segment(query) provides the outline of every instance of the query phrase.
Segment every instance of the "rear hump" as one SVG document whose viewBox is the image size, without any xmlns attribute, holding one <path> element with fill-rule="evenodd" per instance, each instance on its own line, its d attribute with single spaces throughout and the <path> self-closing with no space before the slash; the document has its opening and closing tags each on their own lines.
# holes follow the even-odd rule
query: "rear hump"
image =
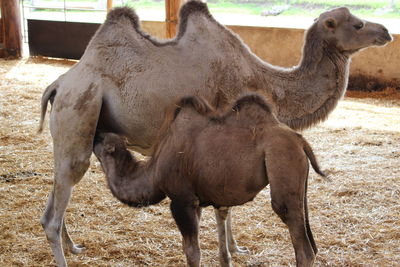
<svg viewBox="0 0 400 267">
<path fill-rule="evenodd" d="M 247 105 L 257 105 L 263 110 L 268 113 L 272 113 L 272 110 L 270 106 L 267 102 L 265 98 L 257 94 L 247 94 L 240 98 L 236 101 L 232 108 L 233 111 L 237 111 L 238 112 L 244 107 Z"/>
</svg>

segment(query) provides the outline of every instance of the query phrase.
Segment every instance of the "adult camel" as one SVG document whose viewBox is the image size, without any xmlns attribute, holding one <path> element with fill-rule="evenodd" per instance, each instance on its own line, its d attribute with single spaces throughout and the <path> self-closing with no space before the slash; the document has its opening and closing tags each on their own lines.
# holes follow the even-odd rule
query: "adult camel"
<svg viewBox="0 0 400 267">
<path fill-rule="evenodd" d="M 58 266 L 67 266 L 61 240 L 74 253 L 82 253 L 86 248 L 74 244 L 68 233 L 63 219 L 74 185 L 79 182 L 88 168 L 95 132 L 113 132 L 127 137 L 133 150 L 149 155 L 163 119 L 164 110 L 184 95 L 200 95 L 216 107 L 224 106 L 231 102 L 240 94 L 248 90 L 261 92 L 269 99 L 280 121 L 295 129 L 304 129 L 326 118 L 344 94 L 347 86 L 350 58 L 356 52 L 367 47 L 384 45 L 393 39 L 383 25 L 362 20 L 352 15 L 347 8 L 339 8 L 321 14 L 306 33 L 302 59 L 298 66 L 291 68 L 279 68 L 264 62 L 250 51 L 240 38 L 215 20 L 208 11 L 207 5 L 198 1 L 190 1 L 181 8 L 178 34 L 173 40 L 159 41 L 141 31 L 137 15 L 130 8 L 117 8 L 109 13 L 106 20 L 93 37 L 80 61 L 50 85 L 43 94 L 40 127 L 41 131 L 49 100 L 52 105 L 50 116 L 50 129 L 53 141 L 55 169 L 54 183 L 41 222 Z M 231 252 L 239 250 L 231 234 L 228 234 Z"/>
</svg>

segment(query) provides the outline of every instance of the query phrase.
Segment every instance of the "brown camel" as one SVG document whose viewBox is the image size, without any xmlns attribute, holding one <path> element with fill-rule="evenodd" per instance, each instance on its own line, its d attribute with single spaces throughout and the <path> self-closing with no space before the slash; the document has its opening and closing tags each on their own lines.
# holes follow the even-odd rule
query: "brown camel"
<svg viewBox="0 0 400 267">
<path fill-rule="evenodd" d="M 41 129 L 49 100 L 52 105 L 50 116 L 50 128 L 53 140 L 55 168 L 54 185 L 41 221 L 58 266 L 66 266 L 62 245 L 62 240 L 73 253 L 84 252 L 84 247 L 74 244 L 69 236 L 63 219 L 74 185 L 79 182 L 88 168 L 96 131 L 114 132 L 128 138 L 130 147 L 145 154 L 150 154 L 166 108 L 185 95 L 201 95 L 215 107 L 226 106 L 246 90 L 261 91 L 265 93 L 276 111 L 278 119 L 296 130 L 306 128 L 326 118 L 333 109 L 346 90 L 351 55 L 363 48 L 384 45 L 392 39 L 387 30 L 381 25 L 362 20 L 354 16 L 345 7 L 322 13 L 306 33 L 302 60 L 298 66 L 288 69 L 276 67 L 264 62 L 252 53 L 235 34 L 217 22 L 208 11 L 206 4 L 196 1 L 190 1 L 181 8 L 178 35 L 172 40 L 158 41 L 142 31 L 136 14 L 130 8 L 117 8 L 109 13 L 105 22 L 93 37 L 80 61 L 45 90 L 42 99 Z M 232 236 L 228 230 L 229 250 L 239 251 Z"/>
<path fill-rule="evenodd" d="M 216 215 L 221 227 L 226 218 L 228 207 L 240 205 L 252 200 L 264 187 L 270 184 L 272 204 L 273 209 L 288 227 L 295 251 L 297 266 L 309 266 L 313 264 L 317 249 L 309 224 L 306 195 L 307 180 L 309 168 L 308 159 L 316 172 L 324 176 L 320 169 L 310 146 L 304 138 L 276 119 L 265 100 L 255 94 L 241 97 L 229 112 L 223 115 L 210 115 L 212 108 L 202 98 L 186 97 L 179 102 L 170 122 L 167 122 L 154 156 L 148 163 L 138 162 L 127 149 L 122 138 L 112 133 L 102 134 L 95 140 L 94 151 L 104 170 L 113 195 L 123 202 L 133 206 L 142 206 L 157 203 L 167 195 L 171 200 L 171 212 L 183 237 L 183 244 L 189 266 L 200 266 L 200 250 L 198 242 L 198 226 L 202 207 L 212 205 L 217 210 Z M 222 240 L 220 252 L 227 251 L 225 228 L 219 228 L 219 234 Z M 220 256 L 221 266 L 232 266 L 229 253 Z"/>
</svg>

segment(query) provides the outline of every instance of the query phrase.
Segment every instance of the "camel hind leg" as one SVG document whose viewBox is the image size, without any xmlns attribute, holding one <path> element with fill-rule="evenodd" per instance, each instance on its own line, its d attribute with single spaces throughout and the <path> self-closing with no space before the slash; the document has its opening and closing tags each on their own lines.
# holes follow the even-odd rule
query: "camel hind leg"
<svg viewBox="0 0 400 267">
<path fill-rule="evenodd" d="M 305 221 L 307 233 L 309 239 L 312 247 L 316 256 L 318 249 L 316 243 L 313 236 L 309 222 L 309 217 L 308 208 L 307 197 L 308 179 L 308 177 L 307 177 L 305 186 L 304 199 L 303 198 L 304 203 Z"/>
<path fill-rule="evenodd" d="M 64 220 L 64 215 L 71 196 L 74 185 L 79 182 L 89 167 L 89 160 L 92 152 L 93 140 L 101 107 L 101 95 L 91 87 L 88 87 L 92 94 L 83 104 L 82 99 L 70 99 L 57 94 L 52 107 L 50 118 L 50 127 L 53 140 L 54 154 L 54 184 L 47 203 L 45 211 L 41 219 L 41 223 L 43 227 L 55 258 L 57 266 L 67 266 L 62 245 L 62 240 L 72 253 L 82 253 L 85 249 L 82 245 L 75 245 L 68 233 Z M 77 102 L 79 104 L 68 104 Z"/>
<path fill-rule="evenodd" d="M 295 165 L 290 168 L 286 168 L 283 173 L 280 168 L 270 171 L 268 169 L 274 169 L 271 165 L 267 168 L 269 183 L 270 183 L 271 201 L 272 207 L 275 212 L 288 227 L 295 252 L 296 258 L 296 265 L 299 267 L 308 267 L 313 265 L 316 253 L 316 248 L 314 240 L 306 218 L 305 206 L 306 202 L 304 202 L 306 182 L 308 171 L 308 167 L 306 173 L 298 170 Z"/>
</svg>

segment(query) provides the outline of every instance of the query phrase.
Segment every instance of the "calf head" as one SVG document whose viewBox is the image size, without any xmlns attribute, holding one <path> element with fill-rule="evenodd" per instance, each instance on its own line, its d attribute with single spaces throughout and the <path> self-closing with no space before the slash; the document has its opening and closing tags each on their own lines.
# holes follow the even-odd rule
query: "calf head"
<svg viewBox="0 0 400 267">
<path fill-rule="evenodd" d="M 121 161 L 126 157 L 126 153 L 129 153 L 126 146 L 125 140 L 120 136 L 116 134 L 112 133 L 97 133 L 94 142 L 93 151 L 96 156 L 99 160 L 105 169 L 108 164 L 109 163 Z"/>
</svg>

